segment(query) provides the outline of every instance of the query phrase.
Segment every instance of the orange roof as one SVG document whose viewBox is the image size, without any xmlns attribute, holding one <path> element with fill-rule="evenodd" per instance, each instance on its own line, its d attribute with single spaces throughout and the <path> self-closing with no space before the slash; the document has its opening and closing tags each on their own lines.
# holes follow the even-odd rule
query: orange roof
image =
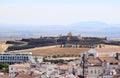
<svg viewBox="0 0 120 78">
<path fill-rule="evenodd" d="M 101 64 L 101 61 L 100 60 L 96 58 L 97 59 L 88 59 L 88 62 L 94 64 Z"/>
<path fill-rule="evenodd" d="M 0 75 L 0 78 L 9 78 L 9 74 L 2 74 L 4 75 Z"/>
<path fill-rule="evenodd" d="M 20 64 L 14 64 L 10 66 L 30 66 L 30 64 L 28 63 L 22 63 Z"/>
<path fill-rule="evenodd" d="M 101 48 L 99 49 L 94 49 L 98 52 L 120 52 L 120 48 Z"/>
<path fill-rule="evenodd" d="M 24 73 L 23 72 L 19 72 L 19 74 L 15 77 L 18 78 L 38 78 L 40 76 L 38 74 L 34 74 L 34 72 L 32 76 L 30 76 L 30 72 Z"/>
<path fill-rule="evenodd" d="M 68 67 L 72 67 L 72 65 L 61 64 L 63 65 L 59 65 L 57 66 L 61 69 L 65 69 L 63 70 L 70 68 Z"/>
<path fill-rule="evenodd" d="M 100 60 L 103 61 L 110 62 L 114 62 L 115 63 L 119 61 L 112 57 L 100 57 Z"/>
<path fill-rule="evenodd" d="M 68 65 L 62 65 L 61 64 L 60 69 L 68 69 Z"/>
</svg>

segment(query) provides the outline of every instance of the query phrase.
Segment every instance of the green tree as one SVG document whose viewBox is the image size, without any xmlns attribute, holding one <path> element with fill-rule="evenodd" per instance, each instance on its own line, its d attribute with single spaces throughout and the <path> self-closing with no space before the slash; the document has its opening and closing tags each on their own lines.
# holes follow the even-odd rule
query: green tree
<svg viewBox="0 0 120 78">
<path fill-rule="evenodd" d="M 9 64 L 5 63 L 1 63 L 0 66 L 0 71 L 1 69 L 4 73 L 8 73 L 9 71 Z"/>
</svg>

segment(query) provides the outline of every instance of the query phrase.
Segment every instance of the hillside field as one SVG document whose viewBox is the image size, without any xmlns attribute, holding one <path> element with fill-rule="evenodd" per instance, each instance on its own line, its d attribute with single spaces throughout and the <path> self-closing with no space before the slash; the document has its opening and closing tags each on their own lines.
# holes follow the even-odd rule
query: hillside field
<svg viewBox="0 0 120 78">
<path fill-rule="evenodd" d="M 65 55 L 63 54 L 69 55 L 67 54 L 72 55 L 81 55 L 79 54 L 89 50 L 88 48 L 61 48 L 54 46 L 49 46 L 47 47 L 40 47 L 31 49 L 21 50 L 18 51 L 22 52 L 33 52 L 31 53 L 35 56 L 36 55 L 44 56 L 57 55 Z"/>
</svg>

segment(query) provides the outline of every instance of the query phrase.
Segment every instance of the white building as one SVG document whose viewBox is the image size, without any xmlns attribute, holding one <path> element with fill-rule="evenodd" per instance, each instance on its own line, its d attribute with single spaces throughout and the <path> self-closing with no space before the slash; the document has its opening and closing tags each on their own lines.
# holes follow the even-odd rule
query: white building
<svg viewBox="0 0 120 78">
<path fill-rule="evenodd" d="M 27 52 L 22 53 L 24 52 L 3 52 L 1 53 L 0 54 L 0 63 L 7 63 L 11 64 L 25 62 L 32 62 L 33 61 L 32 54 L 33 53 Z"/>
<path fill-rule="evenodd" d="M 120 53 L 117 53 L 117 57 L 120 62 Z"/>
<path fill-rule="evenodd" d="M 110 57 L 100 57 L 99 59 L 103 62 L 103 66 L 107 69 L 111 69 L 116 68 L 116 69 L 120 67 L 120 62 L 114 58 Z"/>
<path fill-rule="evenodd" d="M 113 78 L 113 76 L 118 74 L 119 73 L 117 69 L 120 68 L 120 48 L 100 48 L 98 49 L 91 49 L 87 52 L 84 53 L 85 63 L 86 66 L 87 64 L 88 74 L 88 78 L 102 78 L 100 77 L 105 78 Z M 109 71 L 104 71 L 107 69 Z M 83 53 L 81 56 L 83 57 Z"/>
<path fill-rule="evenodd" d="M 35 62 L 40 63 L 44 62 L 43 61 L 43 56 L 33 56 L 33 60 L 34 58 Z"/>
<path fill-rule="evenodd" d="M 28 68 L 30 68 L 30 64 L 28 63 L 20 63 L 22 64 L 17 64 L 9 65 L 9 73 L 17 72 L 24 71 Z"/>
<path fill-rule="evenodd" d="M 116 57 L 117 53 L 120 53 L 120 48 L 101 48 L 97 49 L 91 49 L 86 53 L 87 55 L 92 54 L 96 57 Z"/>
<path fill-rule="evenodd" d="M 15 76 L 17 76 L 19 72 L 24 72 L 24 73 L 28 71 L 27 69 L 30 68 L 30 64 L 28 63 L 20 63 L 22 64 L 17 64 L 9 65 L 9 78 L 15 78 Z"/>
<path fill-rule="evenodd" d="M 104 67 L 100 66 L 88 66 L 88 78 L 97 78 L 104 73 Z"/>
<path fill-rule="evenodd" d="M 91 49 L 87 52 L 84 54 L 86 54 L 86 58 L 87 58 L 91 55 L 93 55 L 94 58 L 100 57 L 99 58 L 103 64 L 105 61 L 106 65 L 105 67 L 108 68 L 118 68 L 120 64 L 119 59 L 120 55 L 119 57 L 120 51 L 120 49 L 118 48 L 102 48 L 98 49 Z M 118 55 L 118 59 L 114 59 L 117 57 Z"/>
</svg>

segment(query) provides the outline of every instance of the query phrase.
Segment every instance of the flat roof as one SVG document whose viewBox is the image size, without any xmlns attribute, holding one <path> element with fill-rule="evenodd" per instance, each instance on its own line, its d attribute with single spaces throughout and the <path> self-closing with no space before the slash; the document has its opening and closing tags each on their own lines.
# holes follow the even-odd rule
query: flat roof
<svg viewBox="0 0 120 78">
<path fill-rule="evenodd" d="M 0 54 L 33 54 L 30 52 L 0 52 Z"/>
</svg>

